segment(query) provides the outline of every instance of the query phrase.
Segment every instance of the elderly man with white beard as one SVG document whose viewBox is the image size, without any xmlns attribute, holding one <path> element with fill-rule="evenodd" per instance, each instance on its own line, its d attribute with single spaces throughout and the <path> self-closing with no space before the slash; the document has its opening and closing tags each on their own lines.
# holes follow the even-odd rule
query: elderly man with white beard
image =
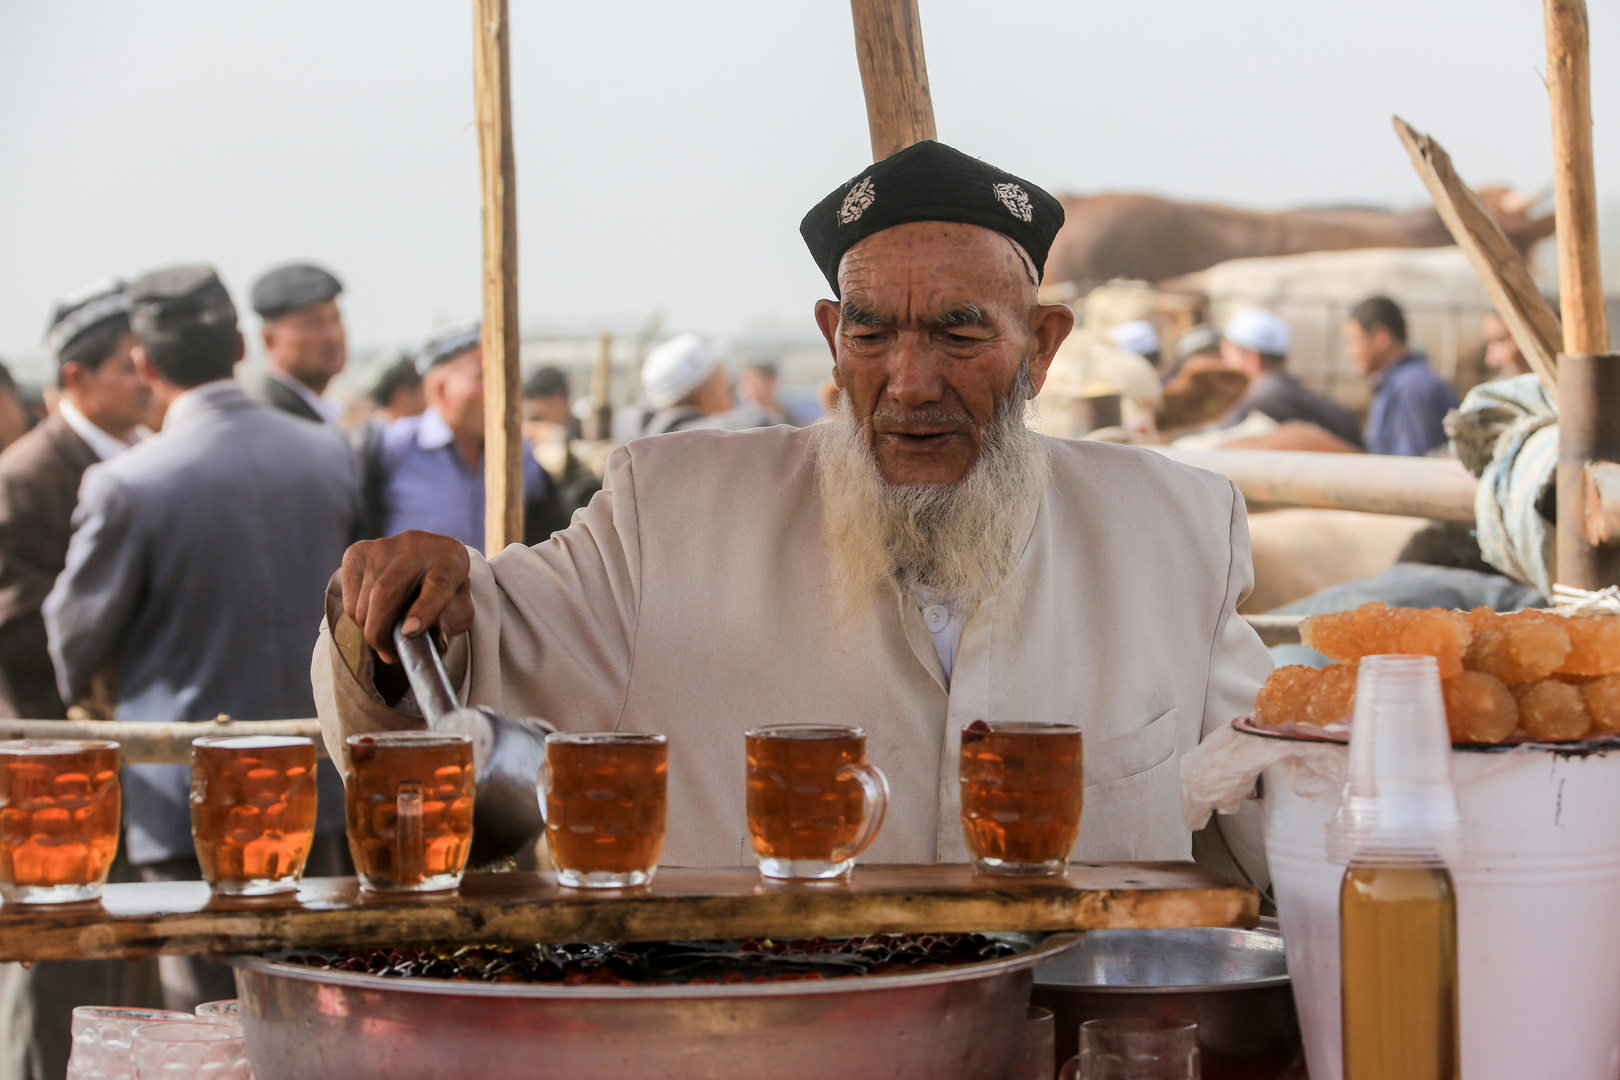
<svg viewBox="0 0 1620 1080">
<path fill-rule="evenodd" d="M 1230 482 L 1131 447 L 1051 439 L 1032 432 L 1026 414 L 1074 317 L 1066 306 L 1039 304 L 1036 285 L 1063 210 L 1039 187 L 930 141 L 904 150 L 844 183 L 806 216 L 801 230 L 837 297 L 815 305 L 840 392 L 836 414 L 810 428 L 670 433 L 629 443 L 611 457 L 604 488 L 566 529 L 536 547 L 513 546 L 487 560 L 453 540 L 416 531 L 352 547 L 328 596 L 328 627 L 313 658 L 317 703 L 330 749 L 355 732 L 420 727 L 392 653 L 390 630 L 403 615 L 406 635 L 435 631 L 448 643 L 448 667 L 466 702 L 572 729 L 663 732 L 670 742 L 667 865 L 730 866 L 752 861 L 744 814 L 744 730 L 769 723 L 839 723 L 866 729 L 868 758 L 890 778 L 890 812 L 866 859 L 876 862 L 966 862 L 956 779 L 960 730 L 974 720 L 1072 722 L 1084 728 L 1085 807 L 1074 859 L 1188 859 L 1194 848 L 1179 808 L 1179 758 L 1206 733 L 1249 710 L 1272 661 L 1235 608 L 1252 585 L 1244 504 Z"/>
</svg>

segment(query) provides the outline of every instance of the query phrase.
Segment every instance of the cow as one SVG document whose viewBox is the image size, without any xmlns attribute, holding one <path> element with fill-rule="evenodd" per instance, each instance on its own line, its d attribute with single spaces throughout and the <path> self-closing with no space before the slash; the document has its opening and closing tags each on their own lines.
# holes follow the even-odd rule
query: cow
<svg viewBox="0 0 1620 1080">
<path fill-rule="evenodd" d="M 1449 246 L 1453 241 L 1433 207 L 1404 213 L 1364 208 L 1334 208 L 1261 211 L 1211 204 L 1180 202 L 1148 195 L 1117 193 L 1062 197 L 1066 220 L 1052 247 L 1045 272 L 1048 281 L 1074 283 L 1082 292 L 1117 277 L 1160 283 L 1234 259 L 1360 248 L 1415 248 Z M 1554 216 L 1532 217 L 1528 211 L 1535 199 L 1500 187 L 1484 187 L 1478 193 L 1513 244 L 1526 258 L 1537 242 L 1554 233 Z"/>
</svg>

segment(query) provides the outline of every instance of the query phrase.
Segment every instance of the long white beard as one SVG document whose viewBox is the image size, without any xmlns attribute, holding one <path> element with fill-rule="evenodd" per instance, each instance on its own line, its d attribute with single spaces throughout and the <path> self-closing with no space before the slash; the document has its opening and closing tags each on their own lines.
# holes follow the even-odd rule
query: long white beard
<svg viewBox="0 0 1620 1080">
<path fill-rule="evenodd" d="M 1029 425 L 1031 388 L 1026 364 L 982 433 L 980 457 L 965 478 L 953 484 L 892 484 L 884 479 L 862 423 L 855 416 L 846 396 L 841 396 L 833 416 L 817 426 L 817 468 L 824 508 L 827 539 L 835 572 L 835 592 L 843 617 L 852 614 L 873 584 L 917 585 L 951 595 L 962 612 L 970 612 L 1005 581 L 1016 564 L 1017 546 L 1031 525 L 1049 476 L 1047 448 Z"/>
</svg>

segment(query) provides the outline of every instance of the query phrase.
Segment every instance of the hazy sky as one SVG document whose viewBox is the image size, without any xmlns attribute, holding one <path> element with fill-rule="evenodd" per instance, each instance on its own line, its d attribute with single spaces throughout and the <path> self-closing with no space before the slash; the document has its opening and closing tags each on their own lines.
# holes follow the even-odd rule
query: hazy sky
<svg viewBox="0 0 1620 1080">
<path fill-rule="evenodd" d="M 295 257 L 322 260 L 347 281 L 346 314 L 357 342 L 408 340 L 479 307 L 480 237 L 468 0 L 0 0 L 0 355 L 35 355 L 51 298 L 93 279 L 186 260 L 215 262 L 245 310 L 246 287 L 266 266 Z M 1540 188 L 1551 180 L 1541 7 L 1539 0 L 1148 0 L 920 0 L 940 138 L 1057 191 L 1139 189 L 1267 207 L 1307 202 L 1417 204 L 1426 198 L 1387 120 L 1394 111 L 1441 140 L 1466 178 Z M 511 1 L 523 321 L 665 311 L 670 326 L 717 331 L 808 326 L 811 303 L 827 291 L 796 234 L 801 213 L 870 158 L 846 0 Z M 1620 0 L 1591 0 L 1598 185 L 1608 206 L 1620 201 Z"/>
</svg>

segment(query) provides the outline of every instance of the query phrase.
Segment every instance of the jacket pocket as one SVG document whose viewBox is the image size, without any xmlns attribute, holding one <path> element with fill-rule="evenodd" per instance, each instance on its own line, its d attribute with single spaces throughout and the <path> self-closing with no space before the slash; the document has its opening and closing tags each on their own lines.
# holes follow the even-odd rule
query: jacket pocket
<svg viewBox="0 0 1620 1080">
<path fill-rule="evenodd" d="M 1176 727 L 1178 707 L 1173 707 L 1139 730 L 1093 744 L 1088 741 L 1083 745 L 1084 767 L 1084 784 L 1088 788 L 1115 782 L 1151 770 L 1176 754 L 1179 734 Z"/>
</svg>

